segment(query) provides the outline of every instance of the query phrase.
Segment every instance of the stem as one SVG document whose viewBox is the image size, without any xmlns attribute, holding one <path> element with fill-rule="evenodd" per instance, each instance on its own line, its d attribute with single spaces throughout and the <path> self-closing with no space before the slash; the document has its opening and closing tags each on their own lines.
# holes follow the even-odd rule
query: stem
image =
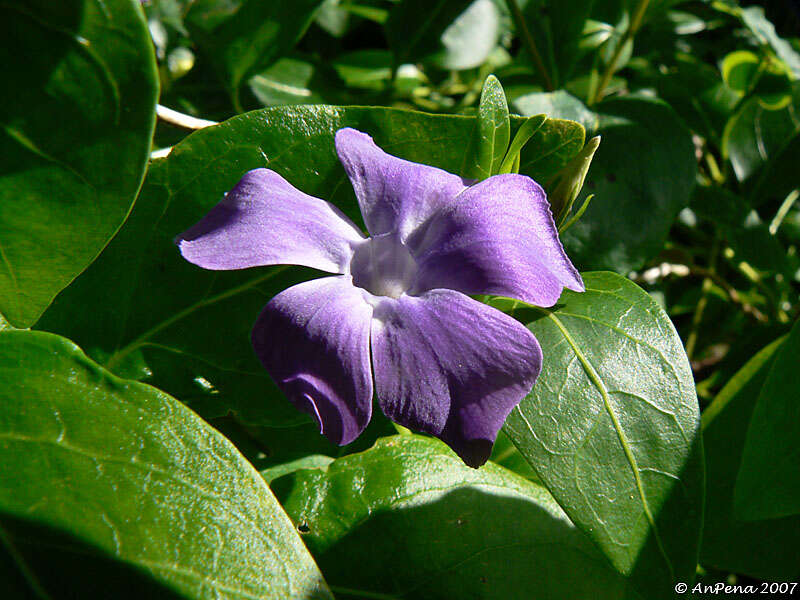
<svg viewBox="0 0 800 600">
<path fill-rule="evenodd" d="M 158 104 L 156 109 L 157 116 L 162 120 L 173 125 L 187 129 L 197 130 L 218 124 L 217 122 L 209 120 L 201 119 L 170 109 L 162 105 Z"/>
<path fill-rule="evenodd" d="M 691 362 L 693 357 L 697 342 L 699 328 L 708 300 L 708 294 L 713 284 L 713 279 L 711 274 L 715 272 L 716 264 L 719 252 L 719 240 L 715 236 L 712 246 L 709 260 L 708 275 L 703 279 L 701 295 L 693 315 L 690 332 L 687 338 L 686 347 L 687 356 Z"/>
<path fill-rule="evenodd" d="M 172 151 L 172 147 L 165 147 L 167 148 L 162 148 L 151 152 L 150 160 L 154 160 L 167 157 L 170 153 Z"/>
<path fill-rule="evenodd" d="M 709 278 L 725 291 L 731 301 L 739 306 L 743 312 L 761 322 L 768 322 L 768 317 L 757 308 L 743 299 L 738 290 L 718 273 L 705 268 L 693 265 L 662 263 L 662 264 L 647 270 L 632 279 L 638 283 L 653 284 L 658 280 L 671 275 L 679 277 L 691 276 Z"/>
<path fill-rule="evenodd" d="M 768 230 L 771 235 L 775 235 L 780 227 L 784 219 L 793 205 L 800 195 L 800 189 L 795 189 L 787 195 L 770 224 Z"/>
<path fill-rule="evenodd" d="M 604 92 L 616 70 L 616 65 L 622 53 L 624 48 L 633 37 L 641 26 L 643 18 L 649 4 L 649 0 L 640 0 L 636 8 L 629 26 L 626 30 L 617 46 L 594 94 L 589 100 L 588 104 L 592 105 L 602 98 Z"/>
<path fill-rule="evenodd" d="M 721 185 L 725 183 L 725 178 L 721 171 L 715 158 L 711 152 L 707 151 L 704 156 L 711 177 L 713 181 L 717 184 Z"/>
<path fill-rule="evenodd" d="M 522 40 L 533 59 L 534 65 L 544 81 L 547 90 L 551 91 L 555 90 L 552 80 L 549 75 L 533 38 L 528 28 L 523 15 L 516 0 L 506 0 L 510 9 L 516 25 L 521 35 Z"/>
</svg>

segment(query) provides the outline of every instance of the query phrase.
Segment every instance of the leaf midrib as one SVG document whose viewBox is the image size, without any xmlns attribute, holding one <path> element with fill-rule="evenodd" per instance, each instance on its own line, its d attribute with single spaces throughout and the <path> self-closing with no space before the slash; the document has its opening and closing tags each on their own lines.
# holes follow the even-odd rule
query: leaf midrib
<svg viewBox="0 0 800 600">
<path fill-rule="evenodd" d="M 558 317 L 546 309 L 539 309 L 553 322 L 572 349 L 582 365 L 588 377 L 600 393 L 606 411 L 610 418 L 624 453 L 631 469 L 642 506 L 657 545 L 668 569 L 671 580 L 675 580 L 674 569 L 672 563 L 664 547 L 658 528 L 646 497 L 637 462 L 620 422 L 612 408 L 608 391 L 600 376 L 586 357 L 567 329 Z"/>
</svg>

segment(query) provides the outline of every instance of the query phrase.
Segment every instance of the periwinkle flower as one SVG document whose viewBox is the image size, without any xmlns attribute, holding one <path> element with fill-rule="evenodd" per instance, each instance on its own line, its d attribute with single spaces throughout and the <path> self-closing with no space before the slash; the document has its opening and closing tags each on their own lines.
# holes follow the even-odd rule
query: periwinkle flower
<svg viewBox="0 0 800 600">
<path fill-rule="evenodd" d="M 383 412 L 396 423 L 440 437 L 471 467 L 483 465 L 508 414 L 530 390 L 541 369 L 542 353 L 534 334 L 513 318 L 466 295 L 495 294 L 542 306 L 554 305 L 564 287 L 583 292 L 583 282 L 561 246 L 545 194 L 540 186 L 528 177 L 512 174 L 494 176 L 474 185 L 442 170 L 385 154 L 366 134 L 347 128 L 336 132 L 336 150 L 355 191 L 370 238 L 366 236 L 332 204 L 299 191 L 271 169 L 250 170 L 207 216 L 179 237 L 180 250 L 187 260 L 206 269 L 225 270 L 277 264 L 301 265 L 336 274 L 296 285 L 276 295 L 264 308 L 252 331 L 252 343 L 263 365 L 291 401 L 316 419 L 322 432 L 335 444 L 346 445 L 358 437 L 371 419 L 373 391 Z"/>
</svg>

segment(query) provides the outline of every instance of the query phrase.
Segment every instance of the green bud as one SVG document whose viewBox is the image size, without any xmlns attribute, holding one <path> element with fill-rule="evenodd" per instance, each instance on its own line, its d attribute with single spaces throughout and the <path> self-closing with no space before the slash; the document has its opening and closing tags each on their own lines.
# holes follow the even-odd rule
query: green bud
<svg viewBox="0 0 800 600">
<path fill-rule="evenodd" d="M 557 173 L 549 187 L 553 190 L 549 196 L 551 206 L 556 223 L 561 225 L 569 214 L 575 201 L 581 190 L 592 160 L 601 140 L 601 136 L 595 136 L 589 140 L 581 151 L 566 165 Z"/>
</svg>

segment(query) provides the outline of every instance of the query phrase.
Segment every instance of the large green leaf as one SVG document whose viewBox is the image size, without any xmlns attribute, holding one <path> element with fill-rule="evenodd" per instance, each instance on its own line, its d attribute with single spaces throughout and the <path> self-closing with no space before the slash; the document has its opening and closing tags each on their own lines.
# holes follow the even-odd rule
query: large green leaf
<svg viewBox="0 0 800 600">
<path fill-rule="evenodd" d="M 630 589 L 586 537 L 575 528 L 544 488 L 491 463 L 478 470 L 468 468 L 438 440 L 414 436 L 396 436 L 380 440 L 371 450 L 337 460 L 322 468 L 306 468 L 271 483 L 339 598 L 488 599 L 645 598 Z"/>
<path fill-rule="evenodd" d="M 800 381 L 797 377 L 798 358 L 800 354 L 800 323 L 796 323 L 783 346 L 777 354 L 759 395 L 749 426 L 734 494 L 734 510 L 737 517 L 744 520 L 771 519 L 800 514 L 800 430 Z"/>
<path fill-rule="evenodd" d="M 472 156 L 475 117 L 437 116 L 388 108 L 280 107 L 250 113 L 193 134 L 174 149 L 168 159 L 154 163 L 135 208 L 123 229 L 92 267 L 58 298 L 36 327 L 63 334 L 81 345 L 89 355 L 117 374 L 147 380 L 193 406 L 205 416 L 220 415 L 232 409 L 246 422 L 268 425 L 307 419 L 283 398 L 252 352 L 248 334 L 263 304 L 277 292 L 313 274 L 310 270 L 282 267 L 230 272 L 203 271 L 181 259 L 172 239 L 202 217 L 250 169 L 265 166 L 275 170 L 304 192 L 336 202 L 351 218 L 361 222 L 353 192 L 333 149 L 334 131 L 348 125 L 370 133 L 385 151 L 462 174 Z M 546 178 L 572 157 L 583 143 L 583 129 L 576 123 L 553 120 L 545 122 L 522 153 L 523 172 Z"/>
<path fill-rule="evenodd" d="M 565 291 L 555 309 L 539 309 L 501 300 L 498 306 L 509 309 L 538 337 L 544 352 L 543 370 L 532 391 L 510 415 L 504 429 L 573 522 L 593 539 L 620 572 L 630 577 L 652 597 L 670 597 L 675 581 L 691 581 L 695 570 L 703 507 L 703 466 L 698 407 L 691 370 L 681 342 L 668 317 L 650 296 L 627 279 L 611 273 L 586 273 L 584 293 Z"/>
<path fill-rule="evenodd" d="M 707 472 L 707 496 L 701 555 L 701 564 L 768 580 L 796 580 L 800 575 L 800 520 L 798 516 L 759 521 L 741 521 L 733 516 L 734 486 L 741 462 L 748 427 L 761 390 L 785 338 L 781 338 L 759 352 L 730 380 L 704 412 L 702 420 Z"/>
<path fill-rule="evenodd" d="M 43 588 L 53 597 L 212 598 L 276 598 L 331 598 L 321 575 L 286 516 L 259 475 L 223 436 L 211 428 L 182 404 L 152 387 L 116 378 L 91 361 L 69 340 L 43 332 L 11 331 L 0 333 L 0 461 L 13 467 L 0 470 L 0 539 L 32 589 Z"/>
<path fill-rule="evenodd" d="M 0 4 L 0 62 L 5 66 L 0 94 L 0 232 L 0 310 L 15 327 L 31 326 L 59 291 L 73 280 L 99 253 L 123 221 L 141 184 L 153 132 L 158 85 L 152 44 L 137 0 L 66 0 L 54 3 L 48 0 L 12 0 Z"/>
<path fill-rule="evenodd" d="M 591 165 L 582 197 L 591 194 L 596 195 L 583 217 L 565 236 L 564 243 L 573 261 L 582 269 L 613 269 L 622 273 L 638 268 L 662 249 L 670 228 L 679 211 L 688 204 L 695 178 L 696 166 L 691 134 L 668 105 L 655 99 L 632 97 L 605 101 L 596 106 L 597 127 L 589 134 L 602 136 L 602 141 Z M 549 116 L 563 118 L 577 118 L 589 126 L 591 121 L 577 99 L 562 92 L 555 94 L 533 94 L 516 100 L 513 105 L 524 114 L 537 114 L 543 111 Z M 581 206 L 583 198 L 579 198 L 575 205 Z"/>
</svg>

